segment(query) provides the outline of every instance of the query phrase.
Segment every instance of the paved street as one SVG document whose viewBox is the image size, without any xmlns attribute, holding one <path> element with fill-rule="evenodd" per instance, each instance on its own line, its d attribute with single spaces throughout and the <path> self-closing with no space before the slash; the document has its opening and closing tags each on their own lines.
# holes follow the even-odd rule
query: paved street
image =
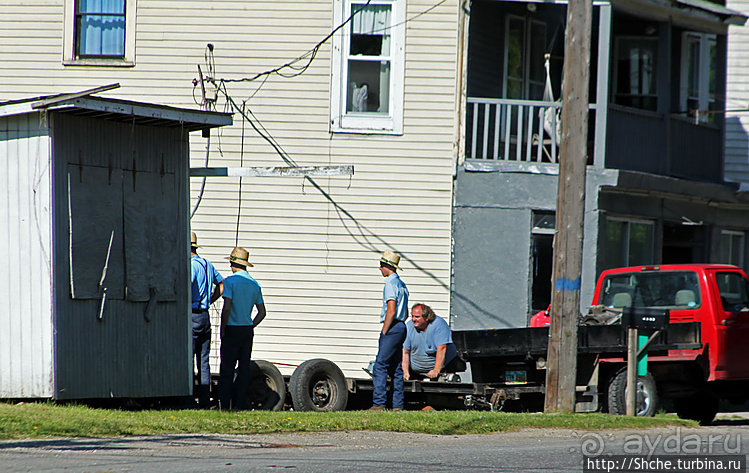
<svg viewBox="0 0 749 473">
<path fill-rule="evenodd" d="M 0 470 L 4 472 L 165 472 L 245 472 L 286 470 L 300 472 L 366 472 L 386 469 L 409 472 L 473 471 L 582 472 L 582 448 L 591 453 L 611 454 L 632 453 L 632 446 L 641 445 L 645 453 L 664 453 L 664 443 L 671 448 L 682 448 L 684 453 L 693 453 L 696 438 L 701 454 L 739 453 L 745 455 L 749 448 L 749 420 L 740 415 L 733 414 L 718 420 L 717 425 L 698 429 L 654 429 L 643 432 L 625 431 L 594 432 L 559 430 L 530 430 L 513 433 L 462 436 L 375 432 L 349 432 L 237 436 L 223 435 L 167 435 L 123 438 L 22 440 L 0 442 Z M 626 444 L 630 451 L 622 451 Z"/>
</svg>

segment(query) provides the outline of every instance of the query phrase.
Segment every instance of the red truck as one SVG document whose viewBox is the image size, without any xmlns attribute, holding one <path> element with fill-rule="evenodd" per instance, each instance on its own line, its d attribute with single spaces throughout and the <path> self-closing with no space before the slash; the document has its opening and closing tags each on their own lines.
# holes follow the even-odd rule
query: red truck
<svg viewBox="0 0 749 473">
<path fill-rule="evenodd" d="M 648 370 L 654 379 L 659 397 L 673 400 L 678 416 L 707 423 L 712 421 L 717 412 L 720 398 L 740 404 L 749 398 L 749 282 L 744 271 L 734 265 L 682 264 L 622 268 L 603 271 L 597 283 L 592 304 L 613 308 L 621 308 L 627 306 L 669 309 L 671 323 L 700 322 L 702 348 L 670 351 L 664 356 L 651 356 L 648 361 Z M 611 376 L 622 365 L 623 359 L 602 360 L 602 374 Z"/>
</svg>

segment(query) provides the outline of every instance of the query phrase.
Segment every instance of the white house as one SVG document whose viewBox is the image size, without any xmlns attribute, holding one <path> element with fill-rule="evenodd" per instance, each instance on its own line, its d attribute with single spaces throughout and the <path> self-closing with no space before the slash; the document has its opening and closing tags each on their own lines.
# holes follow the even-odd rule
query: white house
<svg viewBox="0 0 749 473">
<path fill-rule="evenodd" d="M 224 259 L 236 244 L 251 251 L 252 273 L 262 286 L 269 315 L 256 333 L 253 357 L 278 362 L 287 375 L 303 360 L 321 356 L 336 362 L 348 376 L 360 377 L 376 351 L 382 284 L 377 262 L 382 251 L 389 248 L 401 254 L 402 277 L 410 289 L 412 302 L 426 301 L 445 317 L 449 310 L 452 188 L 455 165 L 457 113 L 460 84 L 459 0 L 277 0 L 272 2 L 249 0 L 163 2 L 156 0 L 32 0 L 0 3 L 0 101 L 80 90 L 118 81 L 122 87 L 104 96 L 199 109 L 202 98 L 198 69 L 213 82 L 203 81 L 212 110 L 234 112 L 234 125 L 212 133 L 210 138 L 191 137 L 191 167 L 222 167 L 354 165 L 354 176 L 310 178 L 260 177 L 191 179 L 192 230 L 198 234 L 202 254 L 212 260 L 225 276 L 230 270 Z"/>
</svg>

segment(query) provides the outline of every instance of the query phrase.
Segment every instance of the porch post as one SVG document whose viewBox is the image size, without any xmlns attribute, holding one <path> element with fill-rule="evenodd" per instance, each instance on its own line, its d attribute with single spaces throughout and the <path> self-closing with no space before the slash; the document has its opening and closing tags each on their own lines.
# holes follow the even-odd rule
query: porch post
<svg viewBox="0 0 749 473">
<path fill-rule="evenodd" d="M 594 154 L 594 167 L 599 168 L 605 168 L 607 115 L 609 99 L 609 81 L 611 38 L 611 3 L 594 5 L 599 9 L 599 27 L 597 73 L 596 88 Z"/>
</svg>

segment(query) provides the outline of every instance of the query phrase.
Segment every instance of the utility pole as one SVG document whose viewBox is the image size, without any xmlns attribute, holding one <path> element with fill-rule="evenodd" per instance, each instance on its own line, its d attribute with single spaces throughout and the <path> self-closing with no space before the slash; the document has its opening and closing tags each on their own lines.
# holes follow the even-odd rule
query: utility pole
<svg viewBox="0 0 749 473">
<path fill-rule="evenodd" d="M 569 0 L 566 31 L 564 72 L 562 98 L 562 132 L 556 215 L 556 231 L 554 243 L 554 259 L 550 337 L 547 357 L 546 412 L 574 412 L 575 406 L 579 308 L 580 298 L 587 149 L 590 63 L 592 10 L 592 0 Z"/>
</svg>

